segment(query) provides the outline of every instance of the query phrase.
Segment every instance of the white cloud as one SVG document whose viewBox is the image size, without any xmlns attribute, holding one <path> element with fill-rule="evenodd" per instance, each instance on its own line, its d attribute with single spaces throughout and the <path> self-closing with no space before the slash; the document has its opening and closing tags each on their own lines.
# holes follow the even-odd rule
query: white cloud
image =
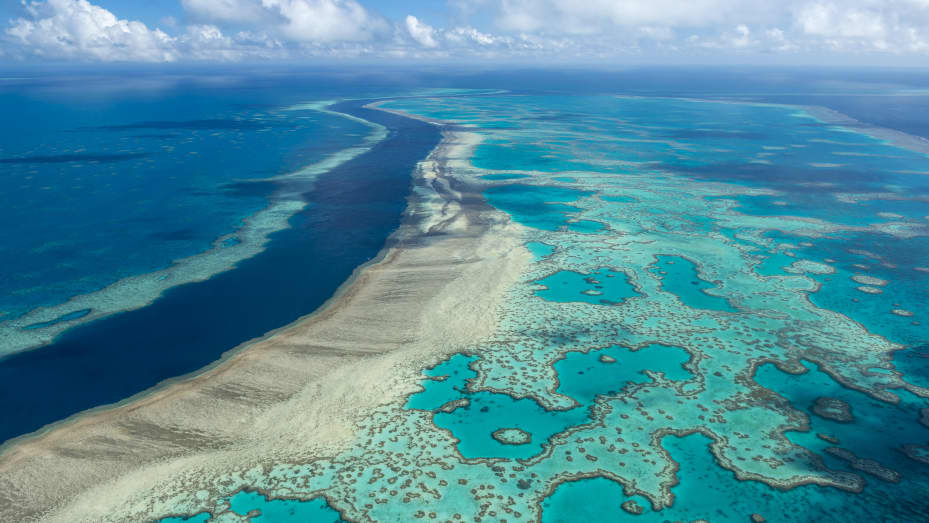
<svg viewBox="0 0 929 523">
<path fill-rule="evenodd" d="M 729 50 L 735 52 L 802 52 L 815 54 L 825 51 L 853 52 L 864 51 L 903 54 L 923 51 L 929 41 L 929 0 L 781 0 L 773 3 L 750 0 L 453 0 L 458 12 L 472 15 L 483 10 L 492 14 L 496 25 L 506 31 L 545 37 L 560 35 L 570 37 L 575 46 L 597 54 L 611 47 L 616 54 L 659 49 L 676 52 L 699 49 Z"/>
<path fill-rule="evenodd" d="M 254 0 L 182 0 L 183 8 L 197 18 L 213 22 L 255 23 L 266 18 L 268 13 L 260 1 Z"/>
<path fill-rule="evenodd" d="M 137 21 L 125 20 L 88 0 L 29 0 L 23 4 L 26 14 L 0 29 L 0 56 L 123 61 L 288 59 L 316 56 L 420 59 L 491 58 L 503 59 L 536 58 L 609 60 L 625 57 L 668 57 L 677 61 L 731 54 L 787 54 L 817 57 L 826 52 L 912 55 L 917 57 L 929 52 L 929 0 L 782 0 L 775 2 L 745 0 L 448 0 L 451 25 L 432 27 L 413 13 L 392 22 L 363 5 L 370 0 L 180 0 L 193 24 L 184 26 L 169 17 L 161 20 L 168 33 Z"/>
<path fill-rule="evenodd" d="M 324 42 L 369 41 L 386 32 L 389 25 L 378 16 L 373 15 L 355 0 L 183 0 L 183 7 L 196 18 L 216 23 L 224 22 L 248 26 L 256 29 L 275 33 L 288 40 L 298 42 Z"/>
<path fill-rule="evenodd" d="M 882 38 L 886 31 L 883 15 L 879 10 L 865 10 L 854 8 L 840 7 L 832 3 L 812 3 L 802 6 L 797 10 L 795 15 L 797 23 L 805 34 L 829 37 L 856 38 Z"/>
<path fill-rule="evenodd" d="M 388 25 L 378 17 L 372 16 L 364 7 L 352 0 L 262 0 L 262 5 L 278 12 L 287 21 L 280 27 L 281 33 L 292 40 L 307 42 L 352 41 L 361 41 L 370 40 L 379 33 L 386 31 Z"/>
<path fill-rule="evenodd" d="M 414 15 L 408 15 L 405 20 L 406 29 L 410 36 L 421 45 L 428 48 L 433 48 L 439 45 L 434 36 L 435 31 L 432 27 L 420 21 Z"/>
<path fill-rule="evenodd" d="M 31 2 L 25 5 L 32 19 L 23 18 L 13 19 L 5 34 L 26 54 L 52 59 L 89 59 L 103 61 L 128 61 L 159 62 L 172 61 L 178 58 L 174 45 L 174 39 L 159 29 L 150 29 L 142 22 L 119 19 L 110 11 L 90 3 L 86 0 L 49 0 L 45 2 Z"/>
<path fill-rule="evenodd" d="M 500 38 L 487 33 L 484 33 L 470 26 L 457 27 L 444 33 L 444 37 L 450 42 L 463 45 L 474 44 L 481 46 L 489 46 L 499 42 Z"/>
<path fill-rule="evenodd" d="M 170 23 L 176 34 L 170 35 L 159 29 L 150 29 L 143 22 L 120 19 L 113 13 L 86 0 L 35 0 L 24 4 L 27 16 L 12 20 L 0 36 L 0 52 L 22 58 L 31 57 L 101 61 L 164 62 L 180 60 L 209 60 L 230 61 L 248 59 L 288 59 L 303 56 L 356 56 L 378 53 L 378 48 L 369 44 L 389 31 L 389 26 L 382 18 L 372 15 L 354 0 L 184 0 L 184 6 L 201 22 L 182 27 Z M 231 24 L 248 28 L 224 33 L 223 27 Z"/>
<path fill-rule="evenodd" d="M 498 24 L 505 29 L 530 32 L 542 30 L 574 34 L 587 34 L 598 33 L 609 27 L 666 26 L 696 26 L 724 19 L 728 10 L 740 2 L 732 0 L 621 0 L 498 0 Z M 758 3 L 757 11 L 764 11 L 764 3 Z"/>
</svg>

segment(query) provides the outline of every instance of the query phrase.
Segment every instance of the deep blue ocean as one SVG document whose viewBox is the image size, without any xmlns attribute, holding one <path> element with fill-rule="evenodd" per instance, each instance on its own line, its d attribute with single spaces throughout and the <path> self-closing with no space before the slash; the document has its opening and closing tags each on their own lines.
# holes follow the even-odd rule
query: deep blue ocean
<svg viewBox="0 0 929 523">
<path fill-rule="evenodd" d="M 8 125 L 2 136 L 3 206 L 3 228 L 2 299 L 9 319 L 38 306 L 55 305 L 77 294 L 93 292 L 124 277 L 164 269 L 177 259 L 207 251 L 217 238 L 237 232 L 249 216 L 266 207 L 284 185 L 289 193 L 306 186 L 297 196 L 308 205 L 288 220 L 289 227 L 271 234 L 266 250 L 208 279 L 173 287 L 149 305 L 70 328 L 46 346 L 0 359 L 0 403 L 6 409 L 0 425 L 0 441 L 21 435 L 86 409 L 119 401 L 169 378 L 195 371 L 241 343 L 289 323 L 319 307 L 356 268 L 376 255 L 401 218 L 413 168 L 439 141 L 438 131 L 425 123 L 361 108 L 365 101 L 343 102 L 333 109 L 385 126 L 390 133 L 371 149 L 319 176 L 313 183 L 275 179 L 360 144 L 372 129 L 356 121 L 328 113 L 281 110 L 293 103 L 349 97 L 347 90 L 306 85 L 301 89 L 275 89 L 246 80 L 231 87 L 174 84 L 165 90 L 118 91 L 117 95 L 94 91 L 98 98 L 65 87 L 33 97 L 35 86 L 0 94 L 0 103 L 25 121 L 23 133 Z"/>
<path fill-rule="evenodd" d="M 388 128 L 387 139 L 308 183 L 280 178 L 349 149 L 364 147 L 372 127 L 327 111 L 286 110 L 298 103 L 414 94 L 427 87 L 508 89 L 517 92 L 556 94 L 607 93 L 735 99 L 826 106 L 863 121 L 928 138 L 929 75 L 908 71 L 875 72 L 767 70 L 634 69 L 614 72 L 474 71 L 451 75 L 418 71 L 357 74 L 334 71 L 312 74 L 257 72 L 253 74 L 129 71 L 89 75 L 0 73 L 0 224 L 0 328 L 39 308 L 59 306 L 75 297 L 91 295 L 126 278 L 169 270 L 166 277 L 184 281 L 183 267 L 170 273 L 175 261 L 237 245 L 249 218 L 274 203 L 284 189 L 308 205 L 288 220 L 289 227 L 271 234 L 263 252 L 225 266 L 219 255 L 209 279 L 172 286 L 152 303 L 126 304 L 133 309 L 84 323 L 94 307 L 76 309 L 68 315 L 18 328 L 27 336 L 60 322 L 75 324 L 46 346 L 0 359 L 0 443 L 81 411 L 122 400 L 167 379 L 196 371 L 241 343 L 289 323 L 321 306 L 356 267 L 375 256 L 402 218 L 412 167 L 438 143 L 439 132 L 427 124 L 361 108 L 362 102 L 346 102 L 335 109 Z M 0 339 L 0 350 L 22 340 Z M 101 307 L 121 308 L 108 300 Z"/>
</svg>

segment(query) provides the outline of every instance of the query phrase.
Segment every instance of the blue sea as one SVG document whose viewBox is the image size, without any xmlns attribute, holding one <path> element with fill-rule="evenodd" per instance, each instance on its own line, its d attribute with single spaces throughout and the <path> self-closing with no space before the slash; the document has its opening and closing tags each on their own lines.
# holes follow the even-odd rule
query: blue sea
<svg viewBox="0 0 929 523">
<path fill-rule="evenodd" d="M 438 143 L 438 131 L 420 122 L 362 108 L 365 96 L 384 94 L 389 89 L 296 78 L 271 87 L 265 78 L 155 78 L 124 86 L 115 77 L 90 78 L 76 86 L 73 79 L 55 77 L 12 82 L 0 94 L 0 108 L 19 122 L 4 127 L 0 139 L 2 238 L 1 323 L 0 402 L 7 410 L 0 423 L 0 441 L 22 435 L 86 409 L 117 402 L 170 378 L 190 373 L 218 359 L 223 352 L 314 311 L 360 265 L 376 256 L 402 216 L 413 166 Z M 339 101 L 338 110 L 318 110 Z"/>
</svg>

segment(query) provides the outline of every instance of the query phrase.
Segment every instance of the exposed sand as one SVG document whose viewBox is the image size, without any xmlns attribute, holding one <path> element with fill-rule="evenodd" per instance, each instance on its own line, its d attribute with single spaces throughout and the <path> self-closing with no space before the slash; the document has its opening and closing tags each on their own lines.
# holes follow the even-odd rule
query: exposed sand
<svg viewBox="0 0 929 523">
<path fill-rule="evenodd" d="M 149 503 L 139 492 L 169 495 L 172 480 L 215 476 L 230 468 L 279 462 L 299 463 L 333 455 L 353 438 L 355 421 L 378 407 L 417 389 L 421 369 L 491 334 L 495 328 L 496 308 L 506 289 L 515 282 L 531 258 L 506 216 L 486 205 L 478 190 L 449 177 L 449 166 L 462 165 L 477 141 L 469 133 L 445 131 L 442 143 L 418 168 L 406 218 L 378 259 L 360 269 L 321 310 L 267 337 L 240 346 L 207 371 L 142 394 L 119 406 L 78 415 L 41 434 L 19 439 L 5 446 L 0 457 L 0 521 L 126 521 L 123 510 L 142 513 Z"/>
</svg>

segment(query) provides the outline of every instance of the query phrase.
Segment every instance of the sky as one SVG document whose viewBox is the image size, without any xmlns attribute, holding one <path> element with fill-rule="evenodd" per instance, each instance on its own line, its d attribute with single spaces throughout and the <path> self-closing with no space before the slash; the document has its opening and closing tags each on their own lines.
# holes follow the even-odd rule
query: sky
<svg viewBox="0 0 929 523">
<path fill-rule="evenodd" d="M 929 63 L 929 0 L 156 0 L 0 0 L 0 63 L 248 63 L 299 62 L 500 63 L 565 64 L 680 63 L 863 64 L 924 66 Z"/>
</svg>

